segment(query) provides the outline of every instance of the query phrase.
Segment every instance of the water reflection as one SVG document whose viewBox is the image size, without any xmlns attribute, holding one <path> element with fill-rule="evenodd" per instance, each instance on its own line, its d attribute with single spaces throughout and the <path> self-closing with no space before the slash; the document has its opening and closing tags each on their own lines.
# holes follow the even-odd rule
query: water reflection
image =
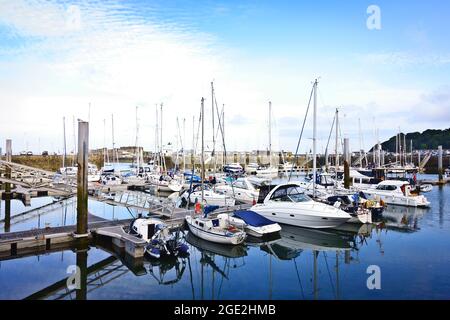
<svg viewBox="0 0 450 320">
<path fill-rule="evenodd" d="M 430 194 L 431 210 L 390 206 L 385 210 L 383 223 L 373 225 L 345 224 L 333 230 L 316 230 L 284 226 L 278 238 L 264 239 L 249 238 L 243 246 L 224 246 L 205 241 L 186 232 L 186 241 L 192 247 L 190 256 L 164 260 L 134 259 L 125 254 L 122 249 L 97 241 L 88 247 L 60 248 L 55 247 L 38 256 L 24 255 L 6 259 L 0 257 L 0 282 L 4 289 L 0 294 L 0 299 L 16 299 L 26 297 L 30 299 L 227 299 L 315 299 L 430 298 L 448 298 L 450 282 L 448 277 L 450 233 L 439 230 L 447 227 L 448 213 L 446 198 L 449 194 L 450 188 L 436 188 Z M 58 207 L 55 212 L 41 215 L 41 224 L 48 222 L 70 225 L 73 205 Z M 379 292 L 368 291 L 366 285 L 368 265 L 380 265 L 383 271 L 383 290 Z M 94 204 L 97 208 L 93 212 L 100 217 L 115 218 L 129 217 L 130 213 L 121 208 Z M 69 290 L 66 285 L 68 275 L 65 270 L 71 265 L 77 265 L 81 271 L 82 284 L 79 289 Z M 38 222 L 38 215 L 31 219 L 18 223 L 17 218 L 12 218 L 11 229 L 29 224 L 35 227 Z"/>
</svg>

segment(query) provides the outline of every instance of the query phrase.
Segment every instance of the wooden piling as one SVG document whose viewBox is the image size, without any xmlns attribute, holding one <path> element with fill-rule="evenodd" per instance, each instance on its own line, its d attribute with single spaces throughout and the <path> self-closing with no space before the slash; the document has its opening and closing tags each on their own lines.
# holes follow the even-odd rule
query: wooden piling
<svg viewBox="0 0 450 320">
<path fill-rule="evenodd" d="M 88 218 L 88 165 L 89 143 L 89 122 L 80 121 L 78 124 L 78 156 L 77 163 L 78 167 L 77 186 L 77 231 L 76 233 L 78 237 L 83 237 L 88 236 L 87 232 Z"/>
<path fill-rule="evenodd" d="M 87 267 L 88 249 L 86 248 L 79 248 L 81 249 L 77 249 L 76 256 L 77 270 L 79 273 L 79 286 L 76 290 L 76 300 L 86 300 L 87 298 Z"/>
<path fill-rule="evenodd" d="M 438 146 L 438 168 L 439 180 L 439 184 L 443 184 L 444 183 L 443 174 L 443 151 L 442 146 Z"/>
<path fill-rule="evenodd" d="M 6 232 L 10 232 L 11 207 L 11 184 L 9 183 L 5 183 L 5 218 L 4 231 Z M 6 160 L 7 162 L 11 162 L 12 158 L 12 140 L 8 139 L 6 141 Z M 7 179 L 11 179 L 11 169 L 8 165 L 6 171 L 6 177 Z"/>
<path fill-rule="evenodd" d="M 350 157 L 349 144 L 349 140 L 348 138 L 344 138 L 344 188 L 349 189 L 350 187 L 350 172 L 349 168 L 350 164 Z"/>
</svg>

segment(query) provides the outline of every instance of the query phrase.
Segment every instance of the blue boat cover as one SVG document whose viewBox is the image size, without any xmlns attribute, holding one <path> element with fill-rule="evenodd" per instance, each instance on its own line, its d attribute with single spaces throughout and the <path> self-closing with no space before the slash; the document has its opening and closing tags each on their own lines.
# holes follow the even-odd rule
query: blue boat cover
<svg viewBox="0 0 450 320">
<path fill-rule="evenodd" d="M 251 226 L 258 227 L 274 224 L 274 222 L 255 212 L 251 211 L 246 211 L 242 210 L 244 211 L 235 211 L 234 216 L 245 221 L 245 223 Z"/>
<path fill-rule="evenodd" d="M 220 206 L 216 206 L 210 205 L 211 206 L 206 206 L 204 209 L 204 213 L 205 217 L 210 213 L 218 209 L 219 207 Z"/>
</svg>

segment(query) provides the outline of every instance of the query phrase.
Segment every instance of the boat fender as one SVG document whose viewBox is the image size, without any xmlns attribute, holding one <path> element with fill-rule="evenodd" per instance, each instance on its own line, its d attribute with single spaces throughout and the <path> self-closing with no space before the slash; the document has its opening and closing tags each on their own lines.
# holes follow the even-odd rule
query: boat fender
<svg viewBox="0 0 450 320">
<path fill-rule="evenodd" d="M 201 212 L 201 204 L 198 202 L 196 202 L 195 207 L 195 212 L 196 214 L 200 214 Z"/>
</svg>

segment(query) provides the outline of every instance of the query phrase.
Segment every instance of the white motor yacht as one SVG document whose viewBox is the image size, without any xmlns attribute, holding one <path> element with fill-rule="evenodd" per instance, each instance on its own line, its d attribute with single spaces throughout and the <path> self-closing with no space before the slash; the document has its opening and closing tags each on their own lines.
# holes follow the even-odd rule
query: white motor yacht
<svg viewBox="0 0 450 320">
<path fill-rule="evenodd" d="M 383 200 L 386 204 L 399 205 L 411 207 L 429 207 L 430 203 L 424 195 L 420 195 L 412 190 L 411 185 L 407 181 L 395 180 L 386 180 L 371 188 L 364 190 L 364 194 L 366 194 L 369 198 L 379 200 Z"/>
<path fill-rule="evenodd" d="M 204 204 L 212 206 L 234 206 L 236 201 L 230 195 L 222 194 L 224 193 L 215 192 L 210 186 L 205 184 L 203 187 L 204 192 L 203 193 L 204 200 Z M 202 185 L 200 184 L 193 187 L 192 191 L 187 190 L 181 195 L 182 201 L 187 201 L 191 204 L 195 204 L 196 202 L 200 202 L 202 198 Z"/>
<path fill-rule="evenodd" d="M 228 196 L 233 197 L 237 200 L 244 203 L 253 204 L 257 201 L 259 196 L 259 192 L 247 178 L 239 178 L 231 183 L 229 182 L 225 184 L 216 186 L 215 190 Z"/>
<path fill-rule="evenodd" d="M 259 203 L 249 209 L 275 222 L 302 227 L 315 228 L 332 228 L 341 225 L 352 218 L 349 214 L 338 208 L 319 202 L 313 200 L 303 192 L 300 185 L 293 183 L 279 185 L 269 192 L 262 203 Z"/>
</svg>

